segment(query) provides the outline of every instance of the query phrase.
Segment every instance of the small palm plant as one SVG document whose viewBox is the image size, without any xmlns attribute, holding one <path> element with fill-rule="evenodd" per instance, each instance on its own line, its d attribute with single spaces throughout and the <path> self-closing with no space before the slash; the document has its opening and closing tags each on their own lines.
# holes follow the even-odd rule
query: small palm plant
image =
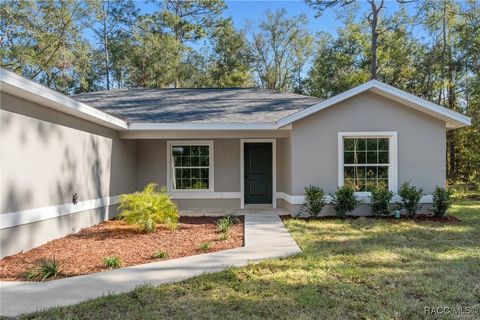
<svg viewBox="0 0 480 320">
<path fill-rule="evenodd" d="M 29 280 L 38 280 L 43 281 L 49 278 L 55 278 L 59 275 L 61 271 L 61 267 L 58 261 L 54 257 L 51 259 L 42 259 L 37 262 L 36 266 L 27 272 L 24 276 Z"/>
<path fill-rule="evenodd" d="M 232 228 L 236 221 L 236 218 L 235 218 L 231 216 L 226 216 L 216 222 L 217 228 L 220 231 L 221 235 L 220 239 L 223 240 L 227 240 L 229 237 L 229 232 L 231 228 Z"/>
<path fill-rule="evenodd" d="M 136 225 L 144 232 L 152 232 L 156 231 L 157 224 L 164 224 L 172 229 L 176 228 L 179 218 L 179 214 L 178 209 L 174 202 L 171 200 L 171 196 L 167 193 L 165 188 L 160 188 L 157 184 L 149 183 L 142 192 L 137 192 L 130 194 L 121 195 L 119 200 L 120 218 L 129 224 Z"/>
</svg>

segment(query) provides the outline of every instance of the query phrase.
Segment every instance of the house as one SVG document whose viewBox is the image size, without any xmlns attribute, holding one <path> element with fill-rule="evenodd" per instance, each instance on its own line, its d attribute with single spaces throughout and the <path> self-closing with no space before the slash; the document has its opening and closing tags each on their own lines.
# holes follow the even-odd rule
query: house
<svg viewBox="0 0 480 320">
<path fill-rule="evenodd" d="M 423 204 L 431 202 L 431 193 L 436 186 L 445 184 L 446 131 L 470 125 L 470 118 L 377 81 L 371 81 L 323 101 L 317 98 L 250 88 L 214 89 L 125 89 L 91 93 L 68 97 L 6 70 L 1 70 L 1 196 L 0 200 L 1 256 L 9 255 L 97 223 L 114 215 L 118 195 L 141 189 L 150 181 L 166 186 L 181 209 L 238 209 L 252 207 L 280 208 L 293 214 L 297 213 L 304 199 L 304 186 L 318 185 L 331 194 L 338 186 L 348 183 L 355 185 L 359 197 L 368 201 L 368 191 L 371 186 L 384 185 L 395 193 L 403 180 L 424 188 Z M 362 205 L 355 214 L 368 214 L 368 206 Z M 333 210 L 327 207 L 322 214 L 329 214 Z"/>
</svg>

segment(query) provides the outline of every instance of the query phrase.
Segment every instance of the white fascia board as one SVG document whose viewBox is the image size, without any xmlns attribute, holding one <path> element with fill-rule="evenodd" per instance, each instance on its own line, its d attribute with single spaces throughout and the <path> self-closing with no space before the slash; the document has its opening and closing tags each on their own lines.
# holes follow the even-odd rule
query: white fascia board
<svg viewBox="0 0 480 320">
<path fill-rule="evenodd" d="M 421 107 L 443 117 L 441 118 L 447 118 L 447 128 L 457 128 L 471 125 L 471 120 L 469 117 L 449 109 L 423 99 L 399 89 L 376 80 L 372 80 L 321 102 L 285 117 L 279 120 L 276 124 L 279 128 L 290 124 L 305 117 L 336 104 L 361 93 L 370 90 L 375 89 Z"/>
<path fill-rule="evenodd" d="M 0 75 L 1 91 L 51 108 L 107 127 L 119 130 L 124 130 L 128 129 L 128 123 L 123 120 L 80 102 L 48 88 L 35 82 L 25 78 L 7 70 L 0 68 Z"/>
<path fill-rule="evenodd" d="M 258 123 L 185 123 L 131 123 L 129 126 L 129 131 L 133 131 L 166 130 L 209 130 L 276 130 L 277 126 L 273 123 L 264 123 L 266 122 Z"/>
</svg>

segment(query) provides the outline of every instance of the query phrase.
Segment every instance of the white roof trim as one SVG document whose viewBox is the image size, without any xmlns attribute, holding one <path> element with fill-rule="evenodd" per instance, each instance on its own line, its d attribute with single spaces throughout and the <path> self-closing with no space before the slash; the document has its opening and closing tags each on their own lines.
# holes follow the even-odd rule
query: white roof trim
<svg viewBox="0 0 480 320">
<path fill-rule="evenodd" d="M 428 101 L 389 85 L 376 80 L 372 80 L 321 102 L 285 117 L 277 121 L 277 126 L 281 127 L 285 126 L 310 115 L 361 93 L 370 90 L 378 94 L 382 95 L 435 117 L 445 121 L 447 129 L 453 129 L 471 125 L 471 119 L 464 115 Z"/>
<path fill-rule="evenodd" d="M 7 70 L 0 68 L 0 87 L 1 91 L 23 98 L 27 100 L 47 106 L 51 108 L 83 119 L 115 129 L 128 129 L 128 123 L 123 120 L 68 97 L 62 94 Z"/>
<path fill-rule="evenodd" d="M 158 131 L 165 130 L 231 130 L 275 130 L 279 128 L 273 123 L 269 123 L 265 122 L 261 123 L 185 123 L 181 122 L 181 123 L 175 122 L 177 123 L 131 123 L 129 126 L 129 131 L 143 131 L 154 130 Z"/>
</svg>

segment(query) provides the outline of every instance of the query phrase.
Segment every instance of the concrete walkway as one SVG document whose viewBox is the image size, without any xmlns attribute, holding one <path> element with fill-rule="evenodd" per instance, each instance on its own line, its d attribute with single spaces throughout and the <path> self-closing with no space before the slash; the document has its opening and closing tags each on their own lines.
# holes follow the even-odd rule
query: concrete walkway
<svg viewBox="0 0 480 320">
<path fill-rule="evenodd" d="M 0 316 L 15 316 L 57 306 L 64 306 L 79 303 L 86 300 L 97 298 L 104 295 L 131 291 L 136 287 L 143 284 L 160 284 L 179 281 L 205 273 L 220 271 L 233 266 L 243 266 L 266 259 L 284 257 L 301 252 L 298 246 L 284 226 L 278 215 L 272 214 L 263 214 L 259 215 L 245 213 L 245 247 L 211 253 L 134 266 L 117 270 L 44 282 L 0 282 Z"/>
</svg>

